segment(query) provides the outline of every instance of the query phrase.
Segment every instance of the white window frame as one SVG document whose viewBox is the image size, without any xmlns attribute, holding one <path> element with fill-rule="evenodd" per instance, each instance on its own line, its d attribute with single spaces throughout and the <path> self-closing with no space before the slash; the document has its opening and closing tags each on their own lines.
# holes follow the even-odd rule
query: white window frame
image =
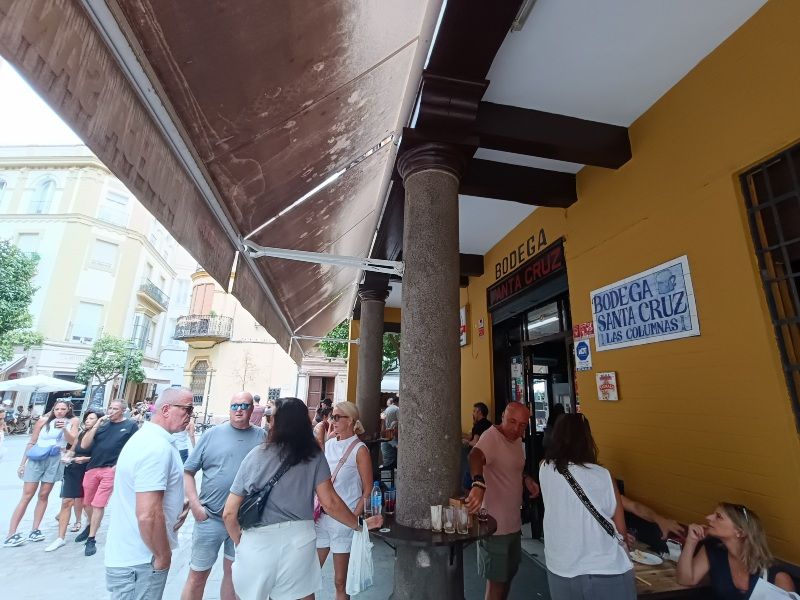
<svg viewBox="0 0 800 600">
<path fill-rule="evenodd" d="M 55 196 L 57 183 L 54 177 L 49 176 L 39 180 L 33 190 L 33 195 L 29 198 L 28 209 L 31 214 L 39 214 L 41 215 L 50 214 Z"/>
<path fill-rule="evenodd" d="M 96 302 L 83 301 L 79 301 L 74 311 L 74 314 L 70 329 L 69 337 L 69 341 L 85 344 L 91 344 L 98 338 L 102 328 L 104 305 Z M 82 305 L 99 307 L 99 316 L 96 329 L 90 336 L 76 335 L 76 327 L 78 324 L 78 319 Z M 87 333 L 78 331 L 78 333 Z"/>
<path fill-rule="evenodd" d="M 38 249 L 40 245 L 41 238 L 41 234 L 38 232 L 20 232 L 17 234 L 16 247 L 28 257 L 32 257 L 32 255 L 39 255 Z M 26 250 L 21 246 L 20 241 L 24 238 L 22 237 L 28 238 L 32 237 L 35 236 L 36 240 L 36 249 L 30 251 Z"/>
<path fill-rule="evenodd" d="M 130 200 L 129 196 L 122 192 L 116 190 L 108 189 L 104 195 L 100 203 L 98 210 L 98 219 L 111 224 L 124 227 L 127 226 L 130 216 L 129 212 Z"/>
<path fill-rule="evenodd" d="M 94 240 L 94 242 L 90 251 L 88 267 L 93 269 L 111 272 L 115 272 L 119 257 L 120 248 L 119 244 L 98 238 Z M 95 254 L 95 249 L 101 244 L 115 247 L 115 253 L 113 263 L 109 263 L 98 260 Z"/>
</svg>

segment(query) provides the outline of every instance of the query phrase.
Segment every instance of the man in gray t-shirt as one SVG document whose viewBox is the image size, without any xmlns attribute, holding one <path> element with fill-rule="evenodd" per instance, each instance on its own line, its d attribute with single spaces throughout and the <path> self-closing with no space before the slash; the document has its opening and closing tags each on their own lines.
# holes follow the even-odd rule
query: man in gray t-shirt
<svg viewBox="0 0 800 600">
<path fill-rule="evenodd" d="M 390 440 L 381 444 L 381 451 L 383 458 L 383 468 L 395 468 L 397 461 L 397 440 L 399 411 L 398 401 L 394 396 L 387 399 L 387 406 L 384 412 L 384 428 L 383 435 Z"/>
<path fill-rule="evenodd" d="M 184 487 L 195 522 L 192 541 L 192 553 L 189 573 L 182 595 L 184 599 L 201 599 L 207 579 L 218 555 L 220 546 L 224 544 L 223 580 L 221 584 L 220 599 L 235 599 L 231 574 L 231 569 L 235 554 L 233 542 L 228 535 L 222 520 L 223 509 L 240 464 L 252 449 L 265 441 L 266 433 L 262 428 L 251 425 L 250 420 L 253 409 L 253 397 L 247 392 L 239 392 L 232 397 L 230 407 L 230 421 L 206 431 L 201 437 L 184 465 Z M 201 490 L 198 496 L 194 474 L 202 470 Z"/>
</svg>

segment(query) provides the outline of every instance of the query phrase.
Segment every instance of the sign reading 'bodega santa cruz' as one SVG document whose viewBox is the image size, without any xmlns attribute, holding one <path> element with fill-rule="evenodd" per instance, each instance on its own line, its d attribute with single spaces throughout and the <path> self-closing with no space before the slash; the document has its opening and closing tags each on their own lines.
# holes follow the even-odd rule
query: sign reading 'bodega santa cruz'
<svg viewBox="0 0 800 600">
<path fill-rule="evenodd" d="M 596 350 L 600 351 L 701 335 L 687 256 L 682 256 L 650 269 L 591 292 L 591 298 L 595 335 Z"/>
</svg>

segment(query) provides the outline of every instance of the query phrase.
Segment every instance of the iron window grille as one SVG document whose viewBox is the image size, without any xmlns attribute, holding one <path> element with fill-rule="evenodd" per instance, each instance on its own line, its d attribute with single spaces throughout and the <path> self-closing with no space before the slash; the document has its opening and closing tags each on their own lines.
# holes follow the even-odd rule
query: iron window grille
<svg viewBox="0 0 800 600">
<path fill-rule="evenodd" d="M 281 388 L 269 388 L 268 391 L 268 400 L 272 400 L 273 401 L 279 399 L 280 397 Z"/>
<path fill-rule="evenodd" d="M 749 170 L 740 177 L 745 199 L 750 227 L 761 277 L 773 325 L 798 433 L 800 431 L 800 176 L 800 144 L 777 155 Z"/>
</svg>

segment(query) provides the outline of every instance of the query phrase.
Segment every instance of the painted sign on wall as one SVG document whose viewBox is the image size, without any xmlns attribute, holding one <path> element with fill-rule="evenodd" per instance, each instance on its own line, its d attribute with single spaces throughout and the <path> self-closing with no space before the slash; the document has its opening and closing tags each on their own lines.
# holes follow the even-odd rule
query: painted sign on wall
<svg viewBox="0 0 800 600">
<path fill-rule="evenodd" d="M 588 371 L 592 370 L 592 360 L 590 342 L 589 338 L 575 342 L 574 348 L 576 371 Z"/>
<path fill-rule="evenodd" d="M 461 306 L 459 311 L 460 321 L 460 346 L 464 346 L 469 343 L 468 336 L 468 306 Z"/>
<path fill-rule="evenodd" d="M 601 351 L 701 335 L 687 256 L 682 256 L 645 271 L 591 292 L 596 351 Z"/>
<path fill-rule="evenodd" d="M 487 289 L 487 304 L 489 311 L 492 311 L 523 292 L 540 284 L 546 279 L 565 272 L 566 268 L 564 253 L 563 240 L 559 240 L 524 263 L 514 271 Z"/>
<path fill-rule="evenodd" d="M 619 396 L 616 376 L 616 372 L 601 372 L 596 374 L 596 380 L 598 396 L 598 399 L 602 401 L 619 401 Z"/>
</svg>

